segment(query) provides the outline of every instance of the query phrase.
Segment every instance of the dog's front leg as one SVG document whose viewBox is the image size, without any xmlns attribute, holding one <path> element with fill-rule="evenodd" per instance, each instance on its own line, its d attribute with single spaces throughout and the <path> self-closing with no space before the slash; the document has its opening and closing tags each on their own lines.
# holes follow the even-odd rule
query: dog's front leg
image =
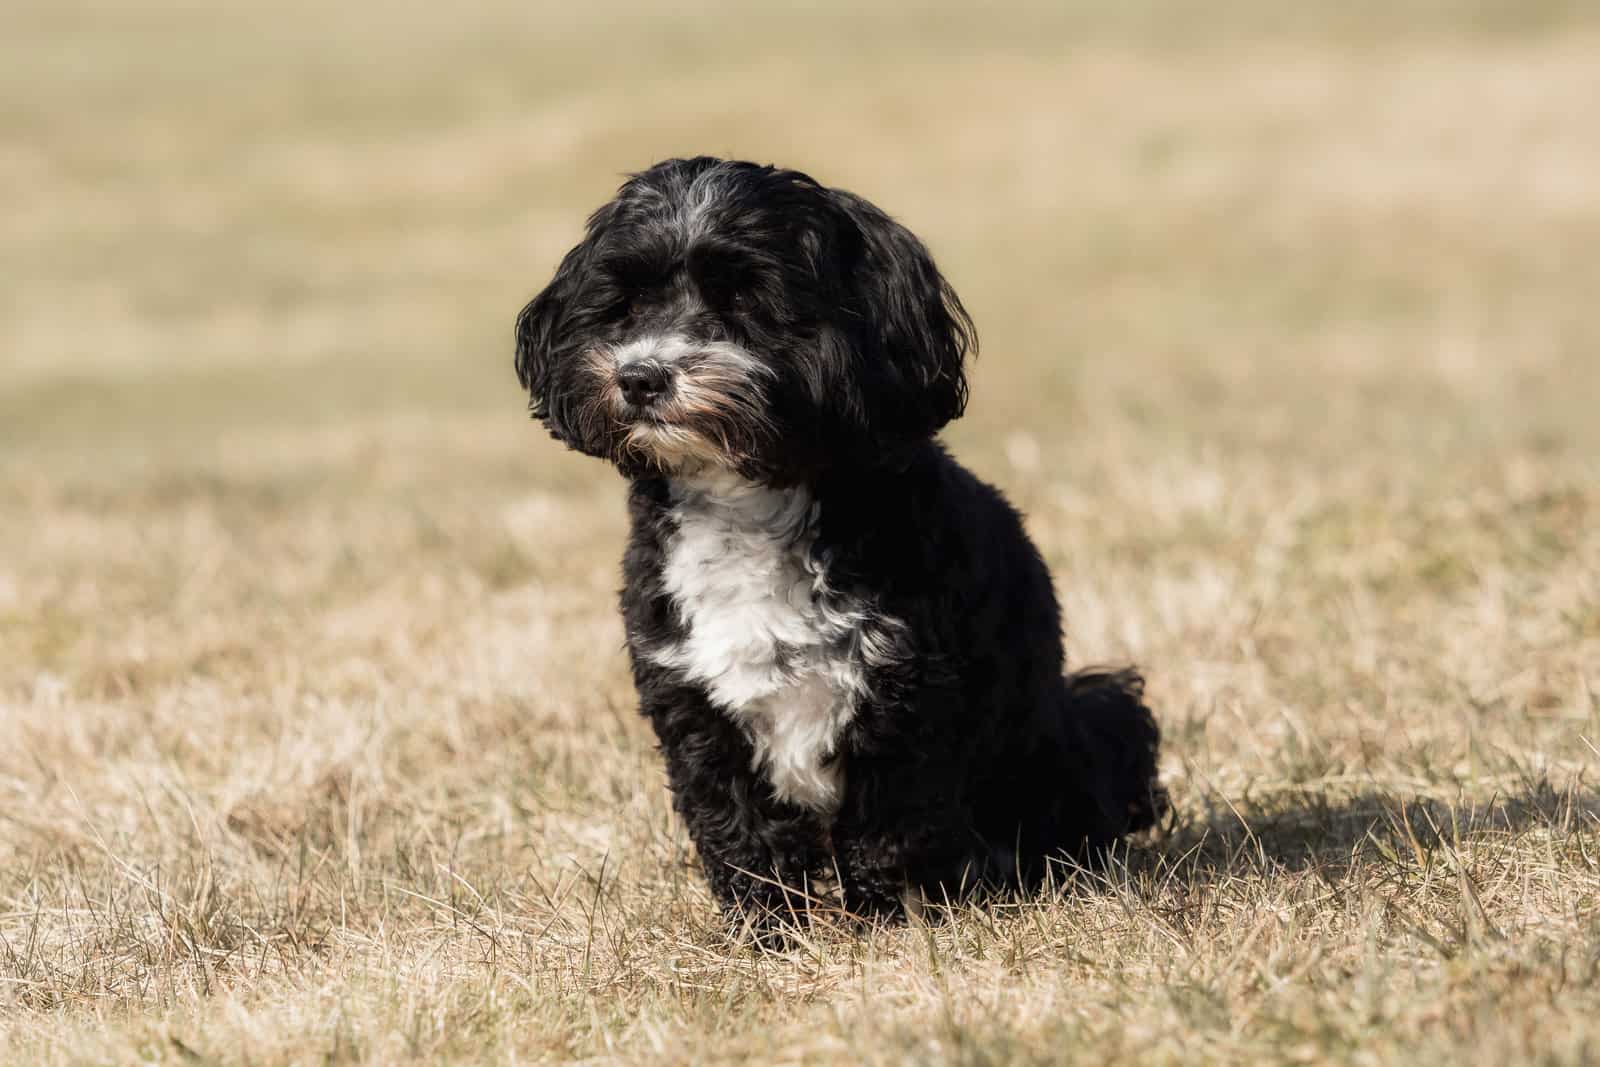
<svg viewBox="0 0 1600 1067">
<path fill-rule="evenodd" d="M 972 827 L 970 814 L 962 802 L 960 777 L 953 762 L 947 765 L 923 752 L 915 757 L 880 755 L 854 758 L 848 764 L 845 800 L 831 833 L 846 912 L 863 921 L 895 921 L 904 917 L 907 901 L 941 903 L 969 893 L 985 877 L 981 866 L 984 850 Z"/>
<path fill-rule="evenodd" d="M 652 699 L 644 709 L 655 727 L 666 762 L 675 807 L 687 825 L 708 882 L 735 934 L 748 927 L 763 941 L 771 940 L 782 926 L 804 922 L 815 875 L 826 867 L 823 832 L 814 814 L 778 800 L 754 766 L 754 752 L 745 734 L 693 689 L 677 689 Z"/>
</svg>

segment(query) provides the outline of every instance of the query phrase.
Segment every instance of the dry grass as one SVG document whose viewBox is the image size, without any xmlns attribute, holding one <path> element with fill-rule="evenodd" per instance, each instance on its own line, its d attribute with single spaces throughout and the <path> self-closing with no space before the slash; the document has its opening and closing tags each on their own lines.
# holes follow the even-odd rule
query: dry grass
<svg viewBox="0 0 1600 1067">
<path fill-rule="evenodd" d="M 955 3 L 751 14 L 731 0 L 537 14 L 529 5 L 96 5 L 22 0 L 0 14 L 0 971 L 0 1061 L 19 1062 L 649 1061 L 1582 1063 L 1600 1057 L 1600 798 L 1592 784 L 1600 685 L 1600 123 L 1600 21 L 1592 4 L 1546 0 L 1015 4 L 1002 16 Z M 826 932 L 787 956 L 750 956 L 721 942 L 626 681 L 613 605 L 621 486 L 526 424 L 509 366 L 509 321 L 619 173 L 665 153 L 704 150 L 784 160 L 879 199 L 930 239 L 985 335 L 972 412 L 950 435 L 956 450 L 1021 503 L 1061 582 L 1075 659 L 1142 662 L 1164 722 L 1176 822 L 1093 885 L 858 942 Z"/>
</svg>

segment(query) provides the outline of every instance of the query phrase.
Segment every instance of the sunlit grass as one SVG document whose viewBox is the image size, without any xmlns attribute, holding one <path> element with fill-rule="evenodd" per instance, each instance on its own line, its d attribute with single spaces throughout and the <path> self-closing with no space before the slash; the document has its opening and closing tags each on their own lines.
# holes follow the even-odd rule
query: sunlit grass
<svg viewBox="0 0 1600 1067">
<path fill-rule="evenodd" d="M 1600 1047 L 1594 747 L 1600 703 L 1600 317 L 1600 124 L 1600 22 L 1588 5 L 1562 2 L 1017 4 L 1004 14 L 953 3 L 760 11 L 709 1 L 670 11 L 598 4 L 558 14 L 526 6 L 16 4 L 0 17 L 0 841 L 0 1061 L 185 1062 L 1590 1062 Z M 970 414 L 948 434 L 953 448 L 1021 505 L 1061 587 L 1074 662 L 1139 661 L 1164 725 L 1174 821 L 1096 877 L 1071 873 L 1040 899 L 858 939 L 822 925 L 780 956 L 726 944 L 633 703 L 613 608 L 624 519 L 619 478 L 529 425 L 509 364 L 510 321 L 621 174 L 664 154 L 702 151 L 789 162 L 870 196 L 924 234 L 976 317 L 983 339 Z"/>
</svg>

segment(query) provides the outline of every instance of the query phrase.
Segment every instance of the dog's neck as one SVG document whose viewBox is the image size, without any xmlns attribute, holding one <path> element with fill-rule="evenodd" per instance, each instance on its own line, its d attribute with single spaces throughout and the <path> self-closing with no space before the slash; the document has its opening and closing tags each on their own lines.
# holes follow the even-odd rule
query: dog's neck
<svg viewBox="0 0 1600 1067">
<path fill-rule="evenodd" d="M 752 481 L 728 470 L 708 470 L 669 478 L 669 493 L 676 507 L 683 510 L 713 516 L 730 526 L 763 532 L 775 539 L 792 543 L 802 540 L 814 527 L 819 510 L 813 492 L 806 486 L 776 488 Z"/>
</svg>

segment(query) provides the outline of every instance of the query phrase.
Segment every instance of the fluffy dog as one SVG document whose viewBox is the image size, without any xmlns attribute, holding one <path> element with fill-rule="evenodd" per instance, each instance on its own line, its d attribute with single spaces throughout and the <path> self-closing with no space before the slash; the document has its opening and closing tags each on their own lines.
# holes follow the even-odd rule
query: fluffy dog
<svg viewBox="0 0 1600 1067">
<path fill-rule="evenodd" d="M 626 181 L 517 320 L 515 366 L 536 417 L 566 446 L 609 461 L 628 479 L 631 532 L 623 563 L 622 616 L 640 705 L 660 740 L 676 809 L 686 822 L 709 884 L 730 919 L 766 930 L 812 903 L 819 876 L 836 875 L 845 910 L 864 919 L 896 919 L 910 902 L 1037 886 L 1052 858 L 1089 862 L 1121 836 L 1152 826 L 1166 805 L 1157 777 L 1158 731 L 1134 672 L 1064 674 L 1059 610 L 1048 571 L 1008 502 L 952 459 L 934 437 L 967 403 L 964 363 L 976 340 L 971 320 L 919 239 L 866 200 L 791 170 L 703 157 L 662 162 Z"/>
</svg>

